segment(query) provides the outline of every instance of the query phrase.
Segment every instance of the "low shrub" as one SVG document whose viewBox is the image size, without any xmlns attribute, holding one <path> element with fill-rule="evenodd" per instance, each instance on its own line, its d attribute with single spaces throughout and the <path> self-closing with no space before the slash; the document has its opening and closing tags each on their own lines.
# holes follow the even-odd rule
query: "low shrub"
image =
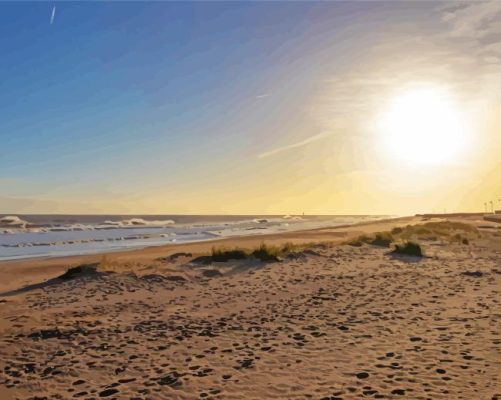
<svg viewBox="0 0 501 400">
<path fill-rule="evenodd" d="M 393 253 L 398 254 L 414 256 L 421 257 L 424 255 L 420 245 L 416 243 L 408 241 L 401 244 L 396 244 Z"/>
</svg>

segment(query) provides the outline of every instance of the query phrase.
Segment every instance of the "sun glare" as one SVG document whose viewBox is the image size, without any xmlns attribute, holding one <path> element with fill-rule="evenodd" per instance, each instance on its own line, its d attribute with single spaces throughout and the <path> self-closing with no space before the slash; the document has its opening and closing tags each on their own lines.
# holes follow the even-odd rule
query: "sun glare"
<svg viewBox="0 0 501 400">
<path fill-rule="evenodd" d="M 465 146 L 466 134 L 466 128 L 462 116 L 450 95 L 447 91 L 432 87 L 403 91 L 392 99 L 384 112 L 380 123 L 386 149 L 392 157 L 412 165 L 437 165 L 449 163 L 457 160 Z"/>
</svg>

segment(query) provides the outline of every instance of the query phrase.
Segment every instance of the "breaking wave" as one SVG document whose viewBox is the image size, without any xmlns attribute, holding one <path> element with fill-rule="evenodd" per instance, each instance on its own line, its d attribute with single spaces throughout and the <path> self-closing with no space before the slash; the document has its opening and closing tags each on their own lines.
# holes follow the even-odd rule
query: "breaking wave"
<svg viewBox="0 0 501 400">
<path fill-rule="evenodd" d="M 140 226 L 163 226 L 175 224 L 175 221 L 170 219 L 166 220 L 147 220 L 140 218 L 132 218 L 130 219 L 126 219 L 117 221 L 113 221 L 109 220 L 104 221 L 104 225 L 109 225 L 121 227 Z"/>
<path fill-rule="evenodd" d="M 19 218 L 20 217 L 14 216 L 5 216 L 1 218 L 0 219 L 0 226 L 9 227 L 25 228 L 28 224 L 28 222 Z"/>
</svg>

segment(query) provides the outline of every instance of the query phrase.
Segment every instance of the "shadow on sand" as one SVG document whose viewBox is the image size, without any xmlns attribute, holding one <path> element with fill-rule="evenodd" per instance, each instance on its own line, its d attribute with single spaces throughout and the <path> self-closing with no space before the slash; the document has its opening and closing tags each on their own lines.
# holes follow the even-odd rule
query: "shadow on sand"
<svg viewBox="0 0 501 400">
<path fill-rule="evenodd" d="M 418 256 L 406 255 L 393 252 L 386 253 L 390 258 L 406 263 L 412 264 L 416 264 L 420 262 L 429 257 L 422 255 L 424 256 Z"/>
<path fill-rule="evenodd" d="M 5 297 L 12 296 L 25 293 L 34 290 L 39 289 L 43 289 L 49 287 L 71 280 L 79 278 L 88 277 L 97 277 L 111 273 L 109 272 L 103 272 L 97 271 L 98 264 L 88 264 L 86 265 L 81 265 L 76 267 L 70 268 L 63 274 L 55 278 L 50 279 L 46 281 L 25 286 L 21 288 L 1 293 L 0 292 L 0 297 Z"/>
</svg>

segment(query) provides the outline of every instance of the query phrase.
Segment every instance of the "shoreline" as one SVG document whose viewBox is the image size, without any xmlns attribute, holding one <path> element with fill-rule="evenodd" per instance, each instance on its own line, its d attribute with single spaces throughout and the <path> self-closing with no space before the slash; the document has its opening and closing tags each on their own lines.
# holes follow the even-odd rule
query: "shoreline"
<svg viewBox="0 0 501 400">
<path fill-rule="evenodd" d="M 340 243 L 352 237 L 367 233 L 386 230 L 397 225 L 414 223 L 420 221 L 421 217 L 407 216 L 374 221 L 366 221 L 352 224 L 323 228 L 257 235 L 239 236 L 197 242 L 179 243 L 131 249 L 80 255 L 55 257 L 33 258 L 0 261 L 0 293 L 18 286 L 32 284 L 38 280 L 47 279 L 62 273 L 68 268 L 83 264 L 99 263 L 105 257 L 107 261 L 126 264 L 154 262 L 158 257 L 164 257 L 177 252 L 189 252 L 195 256 L 209 253 L 214 246 L 229 247 L 229 248 L 240 247 L 249 249 L 258 246 L 264 242 L 271 245 L 279 245 L 289 242 L 296 244 L 316 242 Z"/>
<path fill-rule="evenodd" d="M 355 217 L 345 216 L 325 216 L 293 217 L 289 216 L 277 217 L 207 216 L 203 217 L 193 216 L 142 216 L 137 218 L 127 219 L 122 216 L 90 216 L 86 218 L 81 216 L 36 216 L 40 220 L 30 219 L 25 215 L 20 216 L 25 219 L 24 223 L 43 222 L 44 230 L 35 229 L 31 227 L 18 231 L 5 231 L 3 236 L 0 228 L 0 262 L 4 262 L 102 254 L 178 244 L 185 244 L 235 238 L 246 236 L 260 236 L 321 229 L 396 218 L 394 215 L 360 216 Z M 8 218 L 21 220 L 17 215 Z M 118 221 L 109 220 L 114 218 Z"/>
<path fill-rule="evenodd" d="M 205 243 L 221 242 L 238 240 L 248 238 L 263 238 L 263 240 L 272 239 L 279 237 L 294 236 L 298 234 L 302 234 L 348 228 L 353 227 L 369 225 L 380 223 L 386 223 L 390 221 L 397 221 L 403 219 L 412 219 L 422 217 L 420 216 L 401 216 L 397 217 L 391 217 L 373 221 L 356 222 L 352 224 L 335 225 L 326 227 L 293 230 L 284 232 L 279 232 L 259 234 L 239 235 L 223 237 L 219 237 L 208 239 L 179 243 L 172 243 L 148 246 L 126 247 L 113 250 L 102 251 L 100 250 L 96 252 L 72 255 L 44 255 L 40 256 L 36 255 L 32 256 L 20 256 L 14 259 L 10 259 L 0 260 L 0 268 L 4 264 L 18 262 L 44 260 L 50 260 L 62 258 L 68 259 L 78 257 L 86 257 L 99 256 L 117 253 L 127 253 L 155 248 L 172 248 L 178 246 L 187 246 Z"/>
</svg>

